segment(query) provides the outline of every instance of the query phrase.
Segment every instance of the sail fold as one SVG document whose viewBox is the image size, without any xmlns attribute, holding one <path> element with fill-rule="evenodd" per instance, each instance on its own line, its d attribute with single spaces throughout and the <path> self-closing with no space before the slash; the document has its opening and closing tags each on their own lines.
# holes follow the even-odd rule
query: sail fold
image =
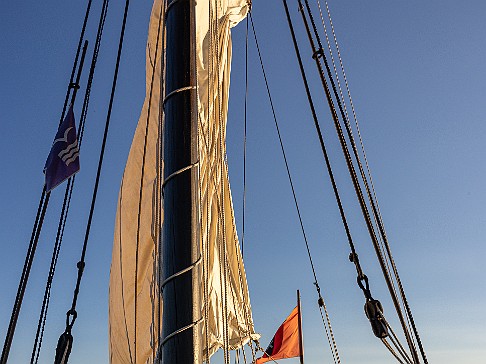
<svg viewBox="0 0 486 364">
<path fill-rule="evenodd" d="M 162 217 L 159 188 L 162 168 L 160 154 L 160 122 L 159 107 L 162 96 L 163 23 L 164 1 L 158 0 L 154 2 L 151 15 L 146 52 L 146 96 L 134 136 L 120 187 L 116 217 L 110 276 L 109 303 L 109 325 L 110 363 L 153 363 L 157 353 L 158 338 L 162 306 L 159 299 L 158 278 L 158 259 L 160 227 Z"/>
<path fill-rule="evenodd" d="M 246 17 L 248 9 L 246 0 L 211 0 L 196 3 L 196 37 L 198 104 L 200 199 L 200 240 L 202 255 L 202 275 L 201 289 L 203 300 L 201 310 L 203 338 L 203 354 L 206 360 L 219 348 L 235 349 L 258 337 L 254 330 L 245 271 L 236 230 L 226 159 L 226 128 L 231 62 L 231 28 Z M 159 363 L 157 357 L 160 338 L 163 305 L 159 288 L 160 279 L 159 254 L 164 243 L 159 239 L 163 218 L 161 189 L 163 158 L 160 154 L 163 121 L 164 26 L 165 0 L 155 0 L 150 21 L 146 55 L 146 96 L 132 143 L 120 189 L 116 218 L 110 278 L 109 311 L 110 363 Z"/>
</svg>

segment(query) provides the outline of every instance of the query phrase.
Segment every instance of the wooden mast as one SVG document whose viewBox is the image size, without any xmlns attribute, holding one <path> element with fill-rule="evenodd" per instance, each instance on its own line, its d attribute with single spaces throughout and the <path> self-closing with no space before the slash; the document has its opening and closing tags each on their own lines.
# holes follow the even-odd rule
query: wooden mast
<svg viewBox="0 0 486 364">
<path fill-rule="evenodd" d="M 165 14 L 160 15 L 166 17 L 166 60 L 165 81 L 163 153 L 164 159 L 164 170 L 163 197 L 164 219 L 162 233 L 162 292 L 163 300 L 162 337 L 160 343 L 159 362 L 175 364 L 202 363 L 202 338 L 200 320 L 201 316 L 199 286 L 200 276 L 197 262 L 200 256 L 199 245 L 199 211 L 197 127 L 196 62 L 195 0 L 168 0 Z"/>
</svg>

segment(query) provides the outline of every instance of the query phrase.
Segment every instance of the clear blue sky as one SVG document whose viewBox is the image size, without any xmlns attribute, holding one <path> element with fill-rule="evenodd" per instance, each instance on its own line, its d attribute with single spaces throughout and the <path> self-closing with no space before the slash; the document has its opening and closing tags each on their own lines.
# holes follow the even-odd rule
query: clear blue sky
<svg viewBox="0 0 486 364">
<path fill-rule="evenodd" d="M 483 275 L 486 235 L 486 170 L 484 144 L 486 137 L 486 4 L 482 1 L 329 1 L 392 250 L 430 363 L 481 363 L 486 356 L 486 297 Z M 43 182 L 42 169 L 55 134 L 86 1 L 4 2 L 0 5 L 0 163 L 2 170 L 0 227 L 0 337 L 3 342 Z M 314 131 L 280 1 L 254 1 L 254 19 L 308 237 L 343 363 L 391 363 L 391 357 L 373 336 L 363 312 L 364 299 L 356 286 L 353 266 L 347 261 L 348 247 Z M 245 260 L 255 323 L 264 347 L 295 304 L 295 289 L 302 290 L 307 363 L 332 362 L 318 314 L 312 279 L 254 47 L 251 41 Z M 107 150 L 87 256 L 87 265 L 80 295 L 70 364 L 108 362 L 107 329 L 108 282 L 116 198 L 124 165 L 144 96 L 146 35 L 151 2 L 132 2 Z M 77 184 L 53 288 L 41 363 L 52 363 L 56 340 L 62 331 L 75 283 L 76 263 L 79 258 L 111 84 L 122 9 L 121 3 L 111 3 L 93 88 Z M 320 99 L 319 115 L 360 258 L 371 283 L 374 296 L 382 301 L 388 319 L 398 328 L 393 309 L 360 214 L 318 81 L 294 1 L 289 0 L 316 101 Z M 62 186 L 53 193 L 13 344 L 10 363 L 24 363 L 30 358 L 63 192 Z M 244 39 L 245 23 L 234 29 L 234 55 L 228 136 L 230 175 L 238 226 L 241 227 Z M 94 2 L 88 37 L 92 47 L 100 3 Z M 79 120 L 79 102 L 75 110 Z"/>
</svg>

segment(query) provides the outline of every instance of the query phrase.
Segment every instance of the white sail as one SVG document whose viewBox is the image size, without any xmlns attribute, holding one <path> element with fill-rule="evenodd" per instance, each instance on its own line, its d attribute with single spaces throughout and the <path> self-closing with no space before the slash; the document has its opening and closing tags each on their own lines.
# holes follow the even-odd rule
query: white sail
<svg viewBox="0 0 486 364">
<path fill-rule="evenodd" d="M 207 292 L 207 311 L 203 310 L 202 314 L 208 316 L 209 323 L 203 328 L 203 336 L 205 339 L 207 328 L 209 345 L 204 345 L 204 356 L 213 354 L 218 348 L 227 346 L 231 349 L 241 347 L 253 336 L 255 337 L 244 268 L 236 230 L 226 162 L 226 127 L 232 51 L 230 28 L 246 17 L 247 9 L 247 0 L 214 1 L 198 2 L 196 7 L 197 33 L 196 37 L 197 47 L 199 118 L 200 178 L 202 227 L 201 231 L 203 252 L 208 254 L 203 260 L 203 274 L 208 282 Z M 213 30 L 208 29 L 211 22 Z M 211 21 L 207 21 L 211 14 Z"/>
<path fill-rule="evenodd" d="M 110 363 L 153 363 L 157 349 L 161 306 L 159 299 L 157 265 L 160 226 L 157 222 L 161 220 L 157 184 L 161 177 L 158 172 L 161 168 L 159 154 L 159 107 L 163 82 L 161 75 L 162 45 L 163 27 L 159 25 L 164 4 L 162 0 L 156 0 L 153 6 L 150 22 L 146 53 L 146 96 L 135 133 L 121 184 L 116 217 L 110 277 L 109 308 Z"/>
<path fill-rule="evenodd" d="M 203 353 L 211 355 L 220 347 L 235 349 L 245 344 L 251 337 L 255 337 L 245 273 L 235 226 L 226 162 L 225 130 L 226 126 L 231 60 L 231 38 L 230 29 L 246 16 L 247 8 L 246 0 L 197 1 L 196 12 L 197 75 L 198 89 L 200 169 L 200 192 L 202 264 L 203 279 L 201 285 L 203 300 L 200 316 L 206 319 L 203 324 Z M 147 84 L 146 97 L 135 133 L 121 184 L 116 218 L 110 280 L 109 311 L 110 363 L 152 363 L 156 360 L 161 330 L 162 304 L 158 284 L 160 280 L 158 263 L 160 247 L 164 243 L 159 241 L 163 215 L 160 192 L 163 164 L 159 154 L 163 123 L 161 103 L 164 97 L 163 84 L 163 49 L 165 1 L 155 0 L 151 16 L 147 46 L 146 75 Z"/>
</svg>

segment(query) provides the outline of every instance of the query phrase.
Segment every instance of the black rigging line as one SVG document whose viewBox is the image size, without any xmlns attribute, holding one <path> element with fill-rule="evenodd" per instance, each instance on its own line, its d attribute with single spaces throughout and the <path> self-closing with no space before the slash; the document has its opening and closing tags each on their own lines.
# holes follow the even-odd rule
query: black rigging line
<svg viewBox="0 0 486 364">
<path fill-rule="evenodd" d="M 117 81 L 126 24 L 130 0 L 126 0 L 125 5 L 123 19 L 119 41 L 115 68 L 107 115 L 98 165 L 96 177 L 89 214 L 82 251 L 81 258 L 77 264 L 78 272 L 71 308 L 67 313 L 66 322 L 66 327 L 65 331 L 60 337 L 56 351 L 56 363 L 59 358 L 64 358 L 66 364 L 72 345 L 72 340 L 71 331 L 77 317 L 76 306 L 78 296 L 83 273 L 85 266 L 85 259 L 92 219 L 94 211 L 101 172 L 110 121 Z"/>
<path fill-rule="evenodd" d="M 31 356 L 31 363 L 37 363 L 40 353 L 46 321 L 48 308 L 50 299 L 50 292 L 60 250 L 62 243 L 63 235 L 69 209 L 74 184 L 75 176 L 69 178 L 66 186 L 64 198 L 57 230 L 55 242 L 52 255 L 50 267 L 45 289 L 41 311 L 39 318 L 34 344 Z M 84 44 L 80 62 L 75 83 L 75 85 L 78 85 L 74 90 L 71 100 L 71 104 L 74 104 L 83 68 L 85 58 L 88 45 L 87 39 Z M 81 140 L 80 138 L 78 149 L 81 145 Z"/>
<path fill-rule="evenodd" d="M 42 328 L 37 327 L 36 339 L 39 343 L 35 360 L 37 364 L 40 353 L 44 330 L 50 298 L 50 290 L 57 263 L 57 261 L 63 238 L 64 231 L 70 206 L 71 199 L 75 183 L 75 174 L 68 182 L 64 198 L 60 221 L 57 234 L 51 263 L 51 267 L 45 292 L 43 305 L 40 316 L 42 317 Z M 79 134 L 78 136 L 79 150 L 81 150 L 85 126 L 93 80 L 99 52 L 105 22 L 108 9 L 108 0 L 104 0 L 102 6 L 99 19 L 97 33 L 93 51 L 87 84 L 82 107 L 81 116 L 79 122 Z M 62 220 L 62 228 L 60 232 L 61 225 Z"/>
<path fill-rule="evenodd" d="M 44 330 L 50 298 L 50 290 L 57 263 L 57 261 L 63 238 L 64 230 L 66 223 L 76 176 L 72 176 L 68 181 L 64 198 L 60 221 L 52 258 L 51 261 L 51 267 L 45 292 L 43 305 L 41 311 L 39 322 L 42 316 L 42 324 L 41 329 L 38 325 L 35 341 L 39 341 L 39 345 L 35 359 L 37 364 L 40 353 Z M 101 11 L 97 32 L 86 89 L 79 124 L 79 137 L 78 135 L 79 150 L 81 150 L 87 114 L 94 75 L 105 21 L 108 7 L 108 0 L 104 0 Z M 62 231 L 59 230 L 62 223 Z M 35 351 L 35 343 L 34 348 Z"/>
<path fill-rule="evenodd" d="M 318 68 L 319 73 L 333 117 L 334 122 L 353 183 L 369 233 L 371 238 L 391 296 L 405 335 L 411 351 L 414 356 L 414 360 L 418 362 L 418 355 L 408 330 L 396 295 L 393 288 L 393 284 L 388 274 L 370 217 L 369 213 L 354 167 L 347 145 L 327 83 L 319 58 L 323 58 L 336 99 L 343 119 L 346 120 L 344 114 L 336 89 L 325 54 L 324 54 L 310 8 L 308 0 L 305 0 L 306 7 L 319 45 L 319 49 L 316 49 L 314 43 L 306 18 L 301 0 L 299 0 L 299 4 L 301 13 L 313 52 L 313 57 Z M 394 271 L 407 312 L 411 320 L 415 335 L 420 345 L 422 356 L 426 364 L 427 361 L 407 302 L 395 266 Z M 384 230 L 380 220 L 378 224 L 380 232 L 384 235 Z M 390 249 L 384 237 L 387 253 L 391 256 Z M 371 201 L 372 211 L 376 214 L 376 208 L 372 199 Z M 360 170 L 362 173 L 362 168 L 360 164 Z M 369 196 L 369 188 L 367 187 L 368 194 Z M 365 181 L 365 185 L 367 186 L 367 181 Z"/>
<path fill-rule="evenodd" d="M 55 245 L 54 246 L 48 278 L 46 284 L 42 306 L 40 314 L 30 363 L 37 363 L 41 350 L 48 309 L 50 300 L 50 291 L 61 246 L 62 242 L 62 237 L 63 235 L 68 212 L 74 180 L 74 175 L 73 178 L 68 179 L 63 204 L 61 211 L 61 217 L 59 222 Z"/>
<path fill-rule="evenodd" d="M 328 171 L 335 196 L 346 232 L 351 250 L 350 259 L 355 265 L 358 274 L 357 283 L 364 293 L 367 300 L 367 305 L 369 304 L 378 308 L 380 314 L 375 317 L 379 324 L 382 319 L 379 301 L 373 300 L 370 290 L 367 276 L 363 273 L 360 265 L 346 220 L 343 207 L 339 195 L 325 147 L 313 103 L 299 50 L 287 5 L 285 0 L 283 0 L 295 50 L 301 72 L 309 103 L 314 118 L 314 122 L 318 135 Z M 381 331 L 377 333 L 385 334 L 387 331 Z M 381 325 L 377 325 L 381 328 L 387 329 Z M 335 112 L 335 111 L 331 106 L 331 110 Z M 376 332 L 374 334 L 378 336 Z"/>
<path fill-rule="evenodd" d="M 18 289 L 9 324 L 0 362 L 2 364 L 7 364 L 8 357 L 16 326 L 23 298 L 30 272 L 39 238 L 50 196 L 50 192 L 47 193 L 44 186 L 39 203 L 38 209 L 26 257 Z"/>
<path fill-rule="evenodd" d="M 346 129 L 348 137 L 352 147 L 355 160 L 358 165 L 363 183 L 364 183 L 368 198 L 371 204 L 375 203 L 377 208 L 376 210 L 372 209 L 375 222 L 379 219 L 382 221 L 377 198 L 365 151 L 363 142 L 361 137 L 355 110 L 352 100 L 338 44 L 327 1 L 325 1 L 328 17 L 330 24 L 339 61 L 343 75 L 348 97 L 350 102 L 353 116 L 355 120 L 356 126 L 367 171 L 367 176 L 364 172 L 361 160 L 357 150 L 355 139 L 354 139 L 350 120 L 346 106 L 346 101 L 342 92 L 338 72 L 335 64 L 333 55 L 321 7 L 320 0 L 316 0 L 318 6 L 323 28 L 328 46 L 330 56 L 335 74 L 335 79 L 339 88 L 340 99 L 334 90 L 335 97 L 343 103 L 345 117 L 343 119 Z M 388 275 L 391 270 L 389 263 L 390 257 L 385 256 L 385 259 Z M 378 237 L 380 241 L 380 249 L 385 250 L 382 236 L 380 233 Z M 333 79 L 333 77 L 328 70 L 328 77 Z M 397 293 L 393 284 L 393 292 Z M 379 212 L 377 217 L 376 211 Z M 371 186 L 372 193 L 371 194 L 370 187 Z"/>
<path fill-rule="evenodd" d="M 114 76 L 109 104 L 108 111 L 100 154 L 94 189 L 92 199 L 85 236 L 80 263 L 78 267 L 78 277 L 73 299 L 72 309 L 74 312 L 76 304 L 83 271 L 84 271 L 86 250 L 87 250 L 87 244 L 89 237 L 90 229 L 95 206 L 101 171 L 108 132 L 112 109 L 116 87 L 117 79 L 122 48 L 129 4 L 129 0 L 126 0 L 126 2 L 123 20 L 118 49 Z"/>
<path fill-rule="evenodd" d="M 13 338 L 25 291 L 30 272 L 43 223 L 50 196 L 50 192 L 46 192 L 45 185 L 41 194 L 38 208 L 24 265 L 10 320 L 0 360 L 0 364 L 6 364 L 8 359 L 11 345 Z M 58 126 L 61 124 L 64 118 L 66 109 L 72 88 L 75 94 L 78 85 L 73 83 L 77 67 L 82 44 L 90 11 L 92 0 L 89 0 L 87 6 L 74 60 L 70 78 Z"/>
<path fill-rule="evenodd" d="M 324 326 L 326 329 L 326 336 L 327 332 L 326 324 L 322 315 L 321 307 L 324 307 L 328 321 L 329 330 L 332 340 L 332 346 L 331 348 L 333 359 L 339 363 L 340 361 L 336 343 L 334 337 L 328 316 L 322 296 L 309 246 L 298 203 L 285 151 L 273 103 L 271 96 L 268 82 L 265 71 L 257 37 L 251 13 L 249 15 L 261 67 L 271 108 L 276 129 L 283 157 L 293 196 L 294 202 L 305 244 L 314 279 L 314 284 L 316 288 L 318 295 L 319 310 L 320 310 Z M 323 142 L 322 143 L 323 148 L 327 161 L 328 161 Z M 313 115 L 315 115 L 315 111 L 312 104 Z M 284 0 L 285 7 L 287 7 L 286 1 Z M 322 140 L 322 134 L 321 136 L 321 142 Z"/>
<path fill-rule="evenodd" d="M 372 239 L 384 275 L 405 335 L 411 351 L 414 355 L 414 359 L 418 362 L 418 356 L 414 345 L 402 314 L 400 306 L 390 278 L 386 269 L 381 252 L 364 198 L 349 152 L 337 115 L 336 111 L 332 102 L 330 92 L 324 77 L 319 58 L 323 58 L 327 73 L 343 120 L 347 120 L 346 119 L 327 60 L 323 50 L 309 4 L 308 0 L 305 0 L 306 8 L 318 43 L 319 49 L 316 50 L 306 22 L 304 11 L 300 0 L 299 0 L 302 16 L 304 20 L 314 54 L 314 58 L 318 67 L 322 82 L 329 102 L 333 112 L 333 117 L 340 141 L 348 164 L 348 168 L 351 175 L 358 199 Z M 421 345 L 413 319 L 395 266 L 394 271 L 407 312 L 411 320 L 415 335 Z M 391 254 L 384 230 L 380 219 L 377 219 L 380 232 L 384 240 L 387 252 L 391 258 Z M 366 178 L 364 181 L 368 194 L 373 212 L 376 216 L 377 212 L 374 202 L 371 198 Z M 354 153 L 359 162 L 356 148 L 354 143 L 352 143 Z M 421 346 L 421 352 L 426 364 L 427 362 L 423 349 Z M 361 164 L 358 162 L 362 176 L 364 174 Z M 346 123 L 348 135 L 352 135 Z"/>
<path fill-rule="evenodd" d="M 376 253 L 395 308 L 411 351 L 415 354 L 416 360 L 418 363 L 418 357 L 409 333 L 406 327 L 405 321 L 397 298 L 393 290 L 393 286 L 390 278 L 387 273 L 384 261 L 369 214 L 369 213 L 354 167 L 339 120 L 329 89 L 320 61 L 321 56 L 326 61 L 325 55 L 322 50 L 316 49 L 308 24 L 304 9 L 301 1 L 299 0 L 299 4 L 300 10 L 309 39 L 310 44 L 313 52 L 313 57 L 316 64 L 331 112 L 335 127 L 341 144 L 342 149 L 361 209 Z M 358 281 L 358 284 L 362 285 L 362 282 Z"/>
<path fill-rule="evenodd" d="M 321 148 L 323 154 L 333 190 L 343 224 L 347 238 L 353 257 L 357 257 L 356 251 L 344 210 L 339 193 L 330 162 L 330 161 L 324 141 L 314 104 L 311 94 L 300 53 L 291 19 L 286 0 L 283 0 L 284 5 L 294 46 L 307 96 L 309 104 L 318 136 Z M 365 276 L 360 265 L 359 260 L 355 260 L 355 264 L 358 275 L 358 280 Z"/>
<path fill-rule="evenodd" d="M 375 219 L 385 247 L 386 252 L 391 263 L 395 278 L 398 285 L 401 297 L 404 305 L 420 350 L 424 362 L 427 363 L 427 360 L 424 349 L 421 342 L 420 337 L 413 318 L 396 266 L 393 259 L 382 219 L 380 213 L 376 196 L 373 188 L 373 194 L 371 193 L 369 183 L 363 168 L 352 133 L 350 124 L 347 115 L 344 111 L 340 101 L 332 75 L 327 61 L 324 57 L 324 60 L 328 76 L 331 82 L 332 88 L 340 110 L 346 129 L 349 140 L 352 146 L 354 156 L 358 165 L 360 172 Z M 319 37 L 307 0 L 306 0 L 306 4 L 320 49 L 323 49 Z M 334 33 L 331 17 L 328 6 L 326 1 L 326 6 L 333 33 Z M 368 170 L 371 186 L 373 187 L 370 170 Z M 337 41 L 334 34 L 334 38 L 337 48 Z M 363 154 L 364 152 L 364 147 L 362 144 Z M 364 155 L 365 160 L 367 164 L 365 153 Z M 352 108 L 354 114 L 354 106 Z M 350 96 L 348 88 L 348 95 Z M 343 103 L 345 102 L 343 98 Z M 352 105 L 352 100 L 350 99 Z"/>
</svg>

